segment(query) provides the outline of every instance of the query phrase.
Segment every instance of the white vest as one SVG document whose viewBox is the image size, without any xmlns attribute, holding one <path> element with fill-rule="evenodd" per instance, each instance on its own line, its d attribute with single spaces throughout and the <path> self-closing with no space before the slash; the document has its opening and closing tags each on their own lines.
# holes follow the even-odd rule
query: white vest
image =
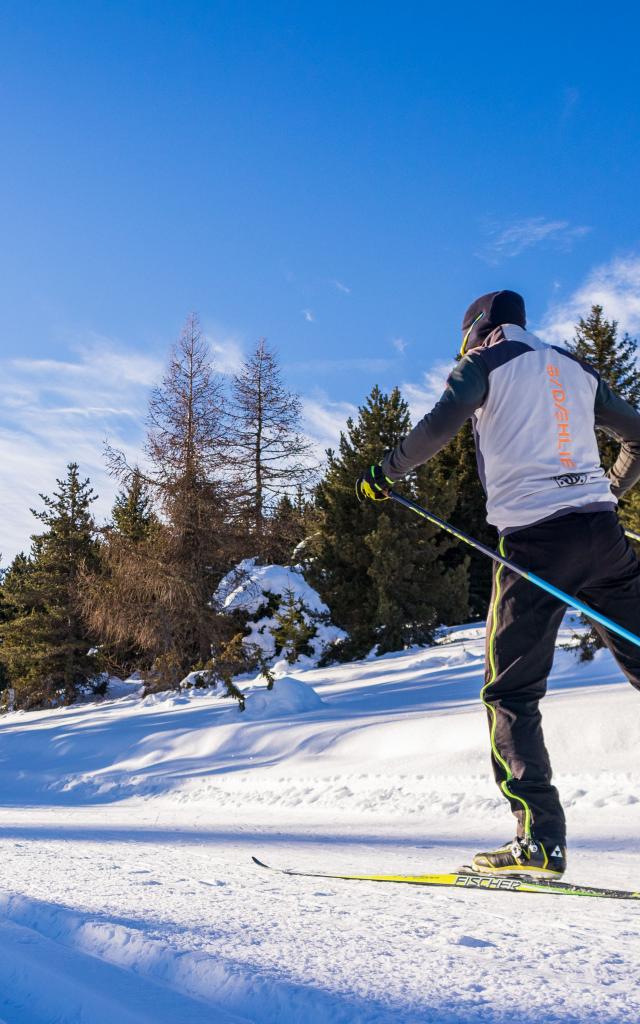
<svg viewBox="0 0 640 1024">
<path fill-rule="evenodd" d="M 512 341 L 520 342 L 532 349 L 490 367 L 488 394 L 482 406 L 475 411 L 474 419 L 479 467 L 487 493 L 487 519 L 501 531 L 523 527 L 567 509 L 617 503 L 601 464 L 595 434 L 595 397 L 598 384 L 597 377 L 569 355 L 543 342 L 533 334 L 515 325 L 508 325 L 500 329 L 505 342 L 499 341 L 494 350 L 497 358 L 499 345 Z M 493 362 L 491 343 L 483 352 L 488 363 Z"/>
</svg>

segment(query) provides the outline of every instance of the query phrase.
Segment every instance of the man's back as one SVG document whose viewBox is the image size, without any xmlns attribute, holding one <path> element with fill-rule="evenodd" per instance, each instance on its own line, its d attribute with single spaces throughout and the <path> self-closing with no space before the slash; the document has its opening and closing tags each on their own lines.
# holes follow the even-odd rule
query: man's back
<svg viewBox="0 0 640 1024">
<path fill-rule="evenodd" d="M 480 475 L 487 494 L 487 517 L 502 531 L 508 531 L 560 514 L 567 509 L 612 510 L 615 504 L 608 479 L 601 465 L 595 433 L 595 405 L 599 381 L 597 372 L 564 351 L 545 344 L 533 334 L 516 325 L 503 325 L 491 333 L 483 345 L 465 358 L 480 362 L 486 385 L 482 403 L 473 414 Z"/>
<path fill-rule="evenodd" d="M 640 417 L 637 411 L 613 392 L 594 369 L 565 350 L 548 345 L 521 326 L 505 322 L 496 326 L 456 363 L 440 401 L 381 464 L 385 476 L 393 481 L 427 461 L 455 435 L 465 421 L 471 417 L 475 431 L 479 473 L 487 494 L 487 519 L 504 534 L 573 511 L 603 511 L 615 509 L 618 496 L 640 479 Z M 620 456 L 607 475 L 601 465 L 595 432 L 597 426 L 622 441 Z"/>
</svg>

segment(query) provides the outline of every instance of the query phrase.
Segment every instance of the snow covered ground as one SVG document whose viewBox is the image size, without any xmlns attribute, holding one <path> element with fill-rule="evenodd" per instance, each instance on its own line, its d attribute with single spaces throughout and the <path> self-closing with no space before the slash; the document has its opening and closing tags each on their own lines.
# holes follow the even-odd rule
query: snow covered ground
<svg viewBox="0 0 640 1024">
<path fill-rule="evenodd" d="M 438 646 L 327 669 L 294 669 L 268 694 L 257 683 L 250 691 L 245 715 L 231 701 L 195 693 L 140 699 L 133 695 L 104 703 L 0 718 L 0 1020 L 12 1024 L 164 1024 L 248 1021 L 258 1024 L 360 1024 L 637 1023 L 640 1019 L 640 904 L 411 888 L 278 876 L 251 865 L 252 853 L 274 864 L 331 871 L 418 872 L 449 870 L 486 845 L 512 836 L 511 818 L 490 777 L 486 723 L 477 696 L 481 685 L 483 628 L 456 629 Z M 546 733 L 570 825 L 570 880 L 627 888 L 640 886 L 640 695 L 625 683 L 606 652 L 582 667 L 568 652 L 559 651 L 545 712 Z"/>
</svg>

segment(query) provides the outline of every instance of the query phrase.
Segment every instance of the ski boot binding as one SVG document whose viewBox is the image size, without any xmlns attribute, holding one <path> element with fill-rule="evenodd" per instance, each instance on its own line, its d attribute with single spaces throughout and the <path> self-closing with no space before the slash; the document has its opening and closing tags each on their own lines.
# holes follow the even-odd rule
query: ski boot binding
<svg viewBox="0 0 640 1024">
<path fill-rule="evenodd" d="M 531 837 L 516 837 L 513 841 L 494 851 L 475 854 L 471 864 L 471 871 L 481 874 L 495 875 L 528 876 L 538 879 L 542 878 L 559 879 L 566 869 L 567 857 L 566 846 L 560 843 L 543 843 Z"/>
</svg>

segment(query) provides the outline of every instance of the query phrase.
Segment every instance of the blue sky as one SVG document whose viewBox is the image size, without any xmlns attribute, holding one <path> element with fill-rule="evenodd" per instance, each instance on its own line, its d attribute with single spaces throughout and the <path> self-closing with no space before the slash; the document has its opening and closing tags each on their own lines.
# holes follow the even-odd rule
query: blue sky
<svg viewBox="0 0 640 1024">
<path fill-rule="evenodd" d="M 25 543 L 34 523 L 27 510 L 75 457 L 95 481 L 105 512 L 114 487 L 105 477 L 100 450 L 104 434 L 137 450 L 147 394 L 188 311 L 197 309 L 223 369 L 232 370 L 243 350 L 264 334 L 278 348 L 291 385 L 304 395 L 308 429 L 325 444 L 374 384 L 403 386 L 417 414 L 425 411 L 457 346 L 460 315 L 471 299 L 485 290 L 509 286 L 526 294 L 532 325 L 558 340 L 595 299 L 632 331 L 640 331 L 640 232 L 637 183 L 640 160 L 640 71 L 636 53 L 640 20 L 637 5 L 541 4 L 535 6 L 457 3 L 444 10 L 430 3 L 140 2 L 5 2 L 0 5 L 0 347 L 0 547 L 6 559 Z"/>
</svg>

